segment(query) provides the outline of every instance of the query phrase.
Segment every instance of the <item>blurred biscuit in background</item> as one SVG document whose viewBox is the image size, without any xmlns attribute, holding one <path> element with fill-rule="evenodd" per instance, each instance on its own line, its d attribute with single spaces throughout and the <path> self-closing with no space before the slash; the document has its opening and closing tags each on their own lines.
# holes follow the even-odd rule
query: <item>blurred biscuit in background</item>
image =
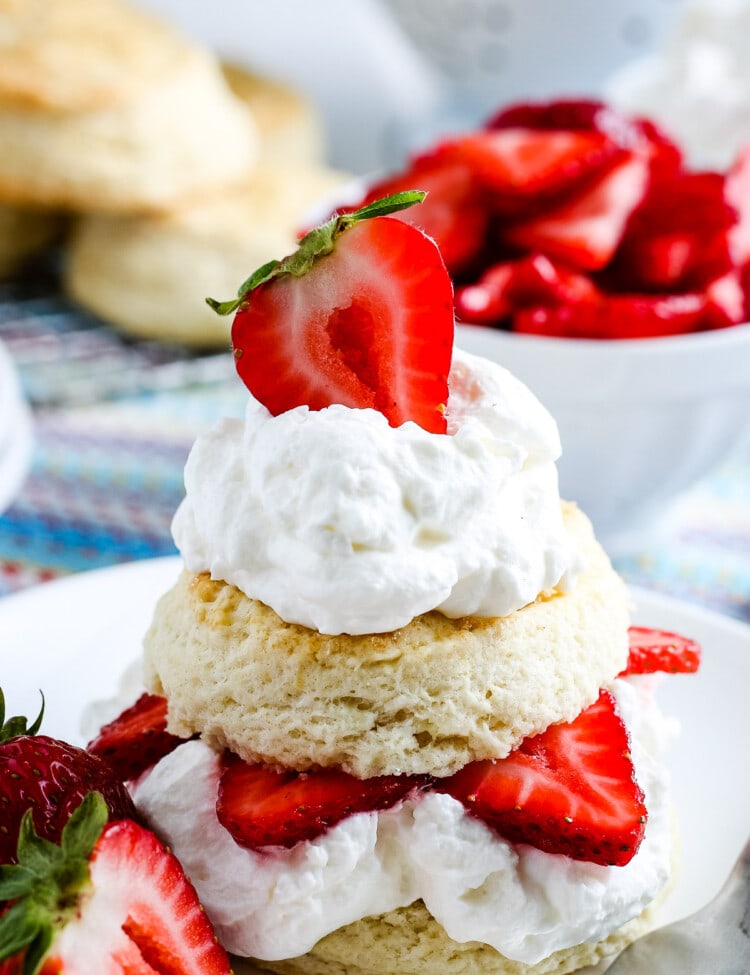
<svg viewBox="0 0 750 975">
<path fill-rule="evenodd" d="M 204 303 L 207 296 L 223 300 L 235 296 L 241 283 L 263 263 L 289 254 L 296 246 L 296 233 L 310 208 L 343 185 L 349 177 L 321 166 L 276 163 L 260 165 L 248 178 L 229 189 L 160 215 L 121 217 L 100 215 L 82 218 L 72 236 L 66 270 L 66 288 L 71 297 L 92 312 L 134 337 L 173 341 L 197 347 L 229 347 L 231 319 L 218 316 Z"/>
<path fill-rule="evenodd" d="M 47 211 L 12 207 L 0 205 L 0 278 L 11 276 L 20 270 L 32 257 L 58 240 L 62 236 L 64 223 L 61 217 Z"/>
<path fill-rule="evenodd" d="M 231 92 L 216 58 L 144 12 L 114 0 L 0 0 L 0 202 L 81 211 L 145 211 L 167 208 L 188 195 L 224 184 L 250 172 L 258 155 L 255 124 L 245 102 Z"/>
<path fill-rule="evenodd" d="M 234 94 L 246 103 L 251 110 L 259 134 L 261 159 L 266 162 L 320 162 L 324 156 L 324 136 L 320 119 L 312 104 L 298 91 L 287 85 L 251 72 L 237 65 L 225 63 L 223 67 L 225 77 Z"/>
</svg>

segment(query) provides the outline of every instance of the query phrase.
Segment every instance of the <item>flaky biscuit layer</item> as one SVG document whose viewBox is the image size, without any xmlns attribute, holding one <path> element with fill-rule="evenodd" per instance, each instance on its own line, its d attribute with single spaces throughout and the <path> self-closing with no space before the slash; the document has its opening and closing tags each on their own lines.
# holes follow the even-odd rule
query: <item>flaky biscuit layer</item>
<svg viewBox="0 0 750 975">
<path fill-rule="evenodd" d="M 169 730 L 186 737 L 198 732 L 215 748 L 228 747 L 244 759 L 303 769 L 315 766 L 340 766 L 360 778 L 389 773 L 448 775 L 474 760 L 508 755 L 527 735 L 538 733 L 554 722 L 572 720 L 624 666 L 627 658 L 628 599 L 625 588 L 595 538 L 587 518 L 573 506 L 566 506 L 566 524 L 588 565 L 571 593 L 550 592 L 506 618 L 451 620 L 434 611 L 391 633 L 362 636 L 328 636 L 281 620 L 273 610 L 225 583 L 185 573 L 160 601 L 145 641 L 145 678 L 150 689 L 169 698 Z"/>
</svg>

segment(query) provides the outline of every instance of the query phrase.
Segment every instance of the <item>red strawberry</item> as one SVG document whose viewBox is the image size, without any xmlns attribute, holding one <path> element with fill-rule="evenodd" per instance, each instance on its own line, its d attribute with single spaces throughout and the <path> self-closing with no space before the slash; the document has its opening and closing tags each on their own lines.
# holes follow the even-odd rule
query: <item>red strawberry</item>
<svg viewBox="0 0 750 975">
<path fill-rule="evenodd" d="M 127 975 L 231 975 L 228 957 L 218 943 L 195 892 L 175 857 L 147 830 L 129 819 L 107 824 L 107 807 L 98 792 L 89 794 L 73 814 L 62 833 L 60 847 L 37 837 L 29 814 L 23 819 L 18 849 L 19 866 L 5 868 L 0 876 L 0 898 L 14 902 L 0 920 L 0 957 L 9 967 L 23 959 L 24 975 Z"/>
<path fill-rule="evenodd" d="M 512 842 L 527 843 L 545 851 L 607 865 L 623 865 L 630 861 L 638 848 L 645 832 L 646 811 L 641 791 L 634 778 L 627 733 L 610 692 L 602 691 L 597 701 L 570 723 L 551 726 L 544 733 L 527 739 L 505 759 L 474 762 L 446 780 L 440 780 L 436 788 L 450 794 L 463 803 L 468 811 Z"/>
<path fill-rule="evenodd" d="M 513 284 L 518 262 L 514 261 L 504 261 L 491 266 L 483 273 L 477 282 L 457 288 L 455 294 L 455 308 L 457 317 L 461 322 L 477 324 L 496 324 L 509 316 L 513 309 Z"/>
<path fill-rule="evenodd" d="M 599 100 L 560 100 L 547 103 L 518 104 L 502 110 L 489 120 L 486 127 L 491 129 L 523 127 L 540 131 L 561 130 L 580 132 L 598 132 L 605 135 L 617 146 L 629 150 L 648 147 L 653 169 L 661 174 L 675 172 L 681 167 L 682 155 L 677 145 L 650 120 L 629 116 Z"/>
<path fill-rule="evenodd" d="M 373 203 L 380 199 L 415 187 L 428 193 L 421 206 L 408 208 L 398 213 L 398 218 L 419 228 L 435 241 L 450 273 L 454 275 L 459 274 L 476 259 L 484 244 L 489 218 L 489 213 L 484 195 L 480 190 L 469 167 L 459 161 L 442 160 L 426 155 L 415 160 L 402 172 L 375 183 L 356 207 L 348 207 L 338 212 L 348 212 Z"/>
<path fill-rule="evenodd" d="M 433 151 L 433 158 L 464 163 L 488 194 L 493 211 L 505 215 L 526 216 L 576 190 L 613 165 L 625 153 L 610 138 L 598 131 L 536 131 L 522 126 L 475 132 L 441 144 Z"/>
<path fill-rule="evenodd" d="M 104 761 L 82 749 L 58 740 L 38 734 L 42 713 L 28 730 L 25 718 L 11 718 L 4 723 L 4 698 L 0 690 L 0 853 L 0 864 L 14 863 L 20 824 L 25 812 L 30 809 L 36 830 L 47 840 L 58 841 L 65 824 L 86 795 L 94 789 L 102 794 L 113 819 L 135 817 L 136 813 L 127 791 Z"/>
<path fill-rule="evenodd" d="M 749 309 L 743 284 L 741 271 L 734 269 L 708 283 L 705 289 L 705 294 L 707 302 L 705 328 L 722 328 L 747 321 Z"/>
<path fill-rule="evenodd" d="M 730 232 L 730 249 L 733 261 L 736 266 L 744 266 L 750 259 L 750 147 L 748 147 L 739 156 L 727 174 L 725 184 L 725 198 L 727 202 L 735 211 L 737 219 Z"/>
<path fill-rule="evenodd" d="M 475 283 L 458 288 L 455 297 L 455 306 L 458 317 L 464 322 L 479 324 L 496 323 L 524 307 L 553 306 L 593 299 L 597 293 L 597 289 L 589 277 L 554 263 L 543 254 L 535 254 L 519 260 L 501 262 L 488 268 Z"/>
<path fill-rule="evenodd" d="M 700 294 L 654 295 L 613 295 L 600 293 L 593 299 L 552 307 L 539 307 L 518 310 L 513 319 L 513 330 L 522 333 L 554 337 L 600 339 L 638 339 L 679 334 L 698 330 L 706 324 L 707 298 Z"/>
<path fill-rule="evenodd" d="M 217 804 L 218 819 L 240 846 L 255 849 L 270 846 L 292 847 L 300 841 L 313 839 L 349 815 L 358 812 L 389 808 L 397 803 L 413 790 L 425 787 L 428 777 L 388 775 L 361 780 L 338 769 L 329 768 L 305 772 L 279 771 L 263 765 L 246 763 L 228 751 L 223 757 Z"/>
<path fill-rule="evenodd" d="M 629 631 L 629 656 L 627 666 L 620 676 L 649 673 L 660 671 L 668 673 L 694 673 L 699 669 L 701 658 L 701 650 L 699 645 L 691 639 L 672 632 L 640 626 L 630 626 Z"/>
<path fill-rule="evenodd" d="M 648 156 L 642 152 L 632 152 L 601 177 L 586 191 L 543 215 L 524 222 L 503 227 L 500 236 L 507 243 L 520 248 L 541 252 L 584 270 L 600 270 L 609 263 L 621 241 L 627 222 L 632 212 L 641 202 L 647 190 L 650 170 Z"/>
<path fill-rule="evenodd" d="M 109 764 L 119 779 L 125 781 L 134 780 L 185 741 L 167 731 L 167 702 L 165 698 L 145 692 L 134 704 L 101 729 L 97 736 L 87 747 L 89 752 L 100 757 Z"/>
<path fill-rule="evenodd" d="M 316 411 L 333 404 L 380 410 L 394 427 L 411 419 L 430 432 L 443 433 L 446 429 L 445 413 L 454 329 L 451 282 L 436 245 L 419 230 L 400 220 L 383 216 L 422 200 L 424 193 L 400 193 L 355 212 L 337 217 L 303 237 L 298 251 L 282 261 L 270 261 L 242 285 L 238 300 L 221 303 L 208 301 L 221 315 L 237 311 L 231 333 L 238 372 L 250 390 L 274 415 L 304 404 Z"/>
<path fill-rule="evenodd" d="M 643 202 L 632 215 L 610 272 L 619 290 L 668 292 L 700 290 L 711 280 L 724 274 L 731 268 L 729 241 L 730 232 L 736 221 L 734 209 L 725 201 L 724 177 L 715 173 L 685 173 L 654 181 Z"/>
</svg>

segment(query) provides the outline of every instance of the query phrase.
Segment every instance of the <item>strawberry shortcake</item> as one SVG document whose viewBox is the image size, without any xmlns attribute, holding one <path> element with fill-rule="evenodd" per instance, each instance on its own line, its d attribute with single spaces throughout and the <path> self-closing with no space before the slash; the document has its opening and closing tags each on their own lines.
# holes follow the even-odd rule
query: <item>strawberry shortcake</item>
<svg viewBox="0 0 750 975">
<path fill-rule="evenodd" d="M 148 692 L 90 744 L 127 778 L 138 810 L 182 860 L 226 949 L 266 969 L 284 973 L 428 975 L 566 973 L 608 957 L 641 932 L 669 880 L 672 848 L 666 777 L 659 756 L 671 737 L 642 672 L 695 669 L 698 650 L 674 636 L 629 630 L 627 592 L 578 508 L 560 502 L 555 463 L 561 449 L 554 421 L 532 394 L 500 366 L 453 349 L 452 284 L 435 243 L 398 215 L 424 195 L 405 191 L 311 230 L 293 256 L 268 263 L 242 285 L 237 300 L 214 304 L 219 312 L 234 313 L 233 342 L 238 371 L 250 391 L 245 419 L 227 419 L 197 440 L 185 469 L 186 495 L 172 527 L 185 564 L 180 580 L 159 602 L 145 644 L 144 673 Z"/>
</svg>

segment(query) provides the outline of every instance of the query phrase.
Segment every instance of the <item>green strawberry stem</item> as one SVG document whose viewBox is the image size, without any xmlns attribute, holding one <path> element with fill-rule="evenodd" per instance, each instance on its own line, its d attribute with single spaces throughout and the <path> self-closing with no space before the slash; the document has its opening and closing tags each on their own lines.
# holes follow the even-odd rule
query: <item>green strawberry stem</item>
<svg viewBox="0 0 750 975">
<path fill-rule="evenodd" d="M 41 726 L 45 706 L 44 695 L 40 692 L 42 699 L 41 709 L 36 719 L 30 727 L 27 726 L 27 718 L 24 716 L 16 716 L 5 719 L 5 700 L 2 688 L 0 688 L 0 742 L 5 742 L 15 737 L 22 735 L 33 735 L 37 734 Z"/>
<path fill-rule="evenodd" d="M 211 298 L 206 298 L 207 304 L 218 314 L 224 316 L 234 313 L 246 300 L 249 293 L 262 284 L 283 274 L 301 276 L 308 272 L 316 260 L 332 252 L 336 241 L 347 229 L 362 221 L 391 214 L 408 208 L 424 200 L 426 192 L 417 190 L 407 190 L 390 195 L 375 201 L 353 212 L 333 217 L 324 224 L 311 230 L 301 239 L 297 251 L 282 260 L 269 261 L 253 273 L 239 288 L 237 298 L 221 302 Z"/>
<path fill-rule="evenodd" d="M 80 897 L 89 882 L 89 859 L 109 817 L 108 807 L 100 793 L 92 792 L 87 795 L 71 816 L 62 833 L 60 846 L 42 838 L 35 832 L 30 809 L 24 814 L 19 835 L 17 864 L 0 866 L 0 902 L 10 902 L 11 906 L 0 917 L 0 962 L 10 958 L 24 951 L 23 975 L 37 975 L 56 932 L 77 914 Z"/>
</svg>

